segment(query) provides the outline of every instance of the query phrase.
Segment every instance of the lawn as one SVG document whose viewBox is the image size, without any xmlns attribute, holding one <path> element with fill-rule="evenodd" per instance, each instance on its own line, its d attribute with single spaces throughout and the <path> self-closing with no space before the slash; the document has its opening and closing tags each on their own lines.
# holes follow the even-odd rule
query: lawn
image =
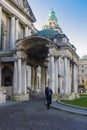
<svg viewBox="0 0 87 130">
<path fill-rule="evenodd" d="M 87 97 L 83 97 L 81 98 L 80 98 L 72 100 L 61 100 L 61 102 L 64 102 L 62 103 L 73 105 L 83 107 L 87 108 Z"/>
</svg>

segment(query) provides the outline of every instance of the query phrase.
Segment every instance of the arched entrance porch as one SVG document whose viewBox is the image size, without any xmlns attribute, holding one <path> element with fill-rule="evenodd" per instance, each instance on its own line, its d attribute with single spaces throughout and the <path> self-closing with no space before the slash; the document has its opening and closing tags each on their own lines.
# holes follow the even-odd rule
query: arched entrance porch
<svg viewBox="0 0 87 130">
<path fill-rule="evenodd" d="M 54 64 L 56 55 L 56 51 L 58 51 L 58 46 L 57 48 L 55 44 L 52 44 L 51 40 L 50 40 L 46 38 L 35 36 L 31 36 L 33 37 L 28 37 L 22 40 L 17 41 L 16 44 L 16 54 L 14 56 L 15 59 L 14 64 L 14 74 L 13 97 L 16 100 L 27 100 L 29 98 L 27 92 L 27 87 L 31 89 L 32 90 L 37 93 L 42 94 L 42 96 L 44 96 L 44 92 L 45 88 L 48 84 L 48 79 L 49 81 L 49 85 L 52 86 L 53 91 L 56 91 L 54 87 L 55 87 L 55 82 L 54 71 L 55 69 Z M 39 76 L 40 78 L 39 80 L 40 82 L 39 89 L 38 86 L 38 67 L 40 68 L 40 72 Z M 48 70 L 49 72 L 49 76 L 50 80 L 47 78 L 48 74 Z M 49 67 L 49 71 L 48 69 Z"/>
</svg>

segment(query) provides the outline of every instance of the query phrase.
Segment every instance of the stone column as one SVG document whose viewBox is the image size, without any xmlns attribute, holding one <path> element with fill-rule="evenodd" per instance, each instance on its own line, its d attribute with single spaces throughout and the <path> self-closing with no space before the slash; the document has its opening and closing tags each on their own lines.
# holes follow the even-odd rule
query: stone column
<svg viewBox="0 0 87 130">
<path fill-rule="evenodd" d="M 17 86 L 18 88 L 17 84 L 17 80 L 18 78 L 17 75 L 18 77 L 17 68 L 17 60 L 15 58 L 14 65 L 14 70 L 13 83 L 13 94 L 17 94 L 17 88 L 18 90 Z"/>
<path fill-rule="evenodd" d="M 3 35 L 3 41 L 2 48 L 4 52 L 7 48 L 6 49 L 7 41 L 7 32 L 8 31 L 4 30 Z"/>
<path fill-rule="evenodd" d="M 41 66 L 41 88 L 44 95 L 45 89 L 46 86 L 45 85 L 45 71 L 43 66 Z"/>
<path fill-rule="evenodd" d="M 77 94 L 78 92 L 78 70 L 76 69 L 78 69 L 75 63 L 73 66 L 73 83 L 74 93 Z"/>
<path fill-rule="evenodd" d="M 60 83 L 59 71 L 59 57 L 58 57 L 57 61 L 58 63 L 58 67 L 57 65 L 58 69 L 58 94 L 60 91 L 60 86 L 59 81 Z"/>
<path fill-rule="evenodd" d="M 66 59 L 68 60 L 68 94 L 71 94 L 71 79 L 70 66 L 70 59 Z"/>
<path fill-rule="evenodd" d="M 50 64 L 50 86 L 52 89 L 54 94 L 55 90 L 54 92 L 55 84 L 55 76 L 54 72 L 55 74 L 54 63 L 54 55 L 51 53 L 53 53 L 51 49 L 50 52 L 50 62 L 49 60 Z"/>
<path fill-rule="evenodd" d="M 21 94 L 21 90 L 22 82 L 21 78 L 22 74 L 21 63 L 21 58 L 18 58 L 18 94 Z"/>
<path fill-rule="evenodd" d="M 30 89 L 31 85 L 31 67 L 29 66 L 27 66 L 28 70 L 28 86 Z"/>
<path fill-rule="evenodd" d="M 10 44 L 10 50 L 13 50 L 14 49 L 15 39 L 15 17 L 13 15 L 11 18 L 11 31 Z"/>
<path fill-rule="evenodd" d="M 56 59 L 55 64 L 55 93 L 58 93 L 58 59 Z"/>
<path fill-rule="evenodd" d="M 29 31 L 28 33 L 28 27 L 26 25 L 25 30 L 25 37 L 30 36 L 28 35 Z"/>
<path fill-rule="evenodd" d="M 2 22 L 2 7 L 0 7 L 0 51 L 2 48 L 2 44 L 1 37 L 2 33 L 1 35 L 1 30 L 2 26 L 1 28 Z"/>
<path fill-rule="evenodd" d="M 48 86 L 48 70 L 49 69 L 45 68 L 45 72 L 46 82 L 46 86 Z"/>
<path fill-rule="evenodd" d="M 26 78 L 26 61 L 22 61 L 23 65 L 22 63 L 22 93 L 25 94 L 26 94 L 27 90 L 27 88 L 26 83 L 27 85 Z"/>
<path fill-rule="evenodd" d="M 68 94 L 68 79 L 69 81 L 68 76 L 68 60 L 65 56 L 64 61 L 64 82 L 65 90 L 65 94 Z"/>
<path fill-rule="evenodd" d="M 61 72 L 61 57 L 59 57 L 58 60 L 58 89 L 59 93 L 62 93 L 62 78 L 61 75 L 62 77 Z"/>
<path fill-rule="evenodd" d="M 34 71 L 34 67 L 32 67 L 31 71 L 32 69 L 31 74 L 31 85 L 33 91 L 34 89 L 34 78 L 35 72 Z"/>
<path fill-rule="evenodd" d="M 34 81 L 34 90 L 37 91 L 37 68 L 35 68 L 34 72 L 35 70 Z"/>
<path fill-rule="evenodd" d="M 15 29 L 16 27 L 15 32 L 16 30 L 15 35 L 15 40 L 19 39 L 18 38 L 18 33 L 19 21 L 20 20 L 16 19 L 16 25 Z"/>
</svg>

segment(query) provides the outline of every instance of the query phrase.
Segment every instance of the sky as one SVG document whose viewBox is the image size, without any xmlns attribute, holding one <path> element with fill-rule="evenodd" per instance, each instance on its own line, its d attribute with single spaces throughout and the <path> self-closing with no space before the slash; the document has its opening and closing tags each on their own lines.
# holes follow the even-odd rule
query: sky
<svg viewBox="0 0 87 130">
<path fill-rule="evenodd" d="M 48 17 L 49 11 L 50 11 L 52 7 L 56 14 L 59 26 L 61 27 L 64 34 L 69 38 L 69 42 L 75 46 L 77 50 L 76 49 L 77 54 L 81 57 L 85 55 L 87 55 L 87 0 L 28 0 L 30 6 L 32 10 L 37 21 L 34 24 L 36 28 L 36 29 L 41 30 L 43 25 L 44 25 Z"/>
</svg>

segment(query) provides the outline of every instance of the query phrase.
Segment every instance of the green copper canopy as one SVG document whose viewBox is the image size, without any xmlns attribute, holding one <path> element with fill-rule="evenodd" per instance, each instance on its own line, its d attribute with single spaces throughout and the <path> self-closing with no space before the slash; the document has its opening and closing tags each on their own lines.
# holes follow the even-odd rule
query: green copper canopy
<svg viewBox="0 0 87 130">
<path fill-rule="evenodd" d="M 53 10 L 52 8 L 48 15 L 48 19 L 52 20 L 56 20 L 57 22 L 57 19 L 56 14 Z"/>
<path fill-rule="evenodd" d="M 45 29 L 47 30 L 42 30 L 36 33 L 35 36 L 41 36 L 46 38 L 50 38 L 49 39 L 54 37 L 55 36 L 59 34 L 59 32 L 51 29 Z"/>
</svg>

